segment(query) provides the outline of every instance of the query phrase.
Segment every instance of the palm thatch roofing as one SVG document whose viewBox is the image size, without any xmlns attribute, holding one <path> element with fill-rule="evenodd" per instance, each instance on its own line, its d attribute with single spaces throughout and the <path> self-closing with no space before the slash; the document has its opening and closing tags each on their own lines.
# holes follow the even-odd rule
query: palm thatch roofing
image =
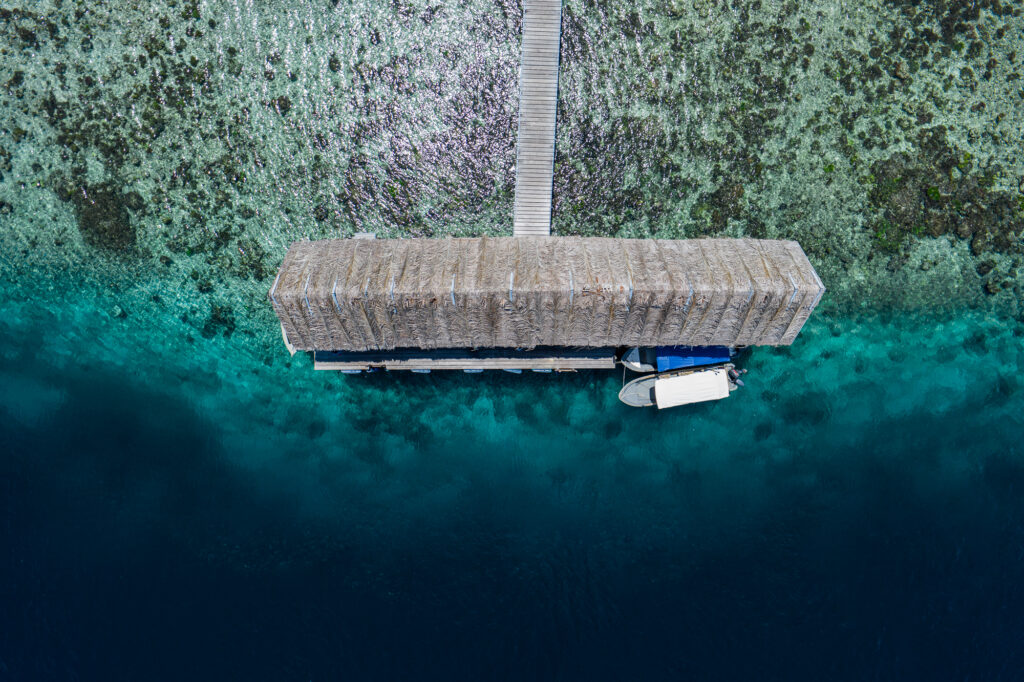
<svg viewBox="0 0 1024 682">
<path fill-rule="evenodd" d="M 376 351 L 404 348 L 533 348 L 539 346 L 790 345 L 825 291 L 824 287 L 800 246 L 794 241 L 741 239 L 659 240 L 561 237 L 501 237 L 491 238 L 302 241 L 291 244 L 269 295 L 289 341 L 299 350 Z"/>
</svg>

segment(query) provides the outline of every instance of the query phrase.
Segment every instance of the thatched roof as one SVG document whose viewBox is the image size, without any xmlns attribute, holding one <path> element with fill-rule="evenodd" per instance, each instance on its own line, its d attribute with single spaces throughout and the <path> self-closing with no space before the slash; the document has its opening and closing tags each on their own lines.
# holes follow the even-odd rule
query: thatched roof
<svg viewBox="0 0 1024 682">
<path fill-rule="evenodd" d="M 290 342 L 299 350 L 388 350 L 396 348 L 532 348 L 536 346 L 781 345 L 792 343 L 825 289 L 798 243 L 791 241 L 741 239 L 655 240 L 557 237 L 374 240 L 356 239 L 292 243 L 269 296 Z"/>
</svg>

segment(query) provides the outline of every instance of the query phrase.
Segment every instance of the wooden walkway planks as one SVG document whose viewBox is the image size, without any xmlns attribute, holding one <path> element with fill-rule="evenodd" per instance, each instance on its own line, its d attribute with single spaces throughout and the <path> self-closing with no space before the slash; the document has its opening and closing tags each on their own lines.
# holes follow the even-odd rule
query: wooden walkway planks
<svg viewBox="0 0 1024 682">
<path fill-rule="evenodd" d="M 483 349 L 474 351 L 458 349 L 422 350 L 403 349 L 384 353 L 374 352 L 314 352 L 314 370 L 365 370 L 371 368 L 382 368 L 390 370 L 464 370 L 505 369 L 566 371 L 582 369 L 611 369 L 615 367 L 615 348 L 584 349 L 580 348 L 540 348 L 528 351 L 513 351 L 509 349 Z"/>
<path fill-rule="evenodd" d="M 514 217 L 514 236 L 549 235 L 550 230 L 560 38 L 561 0 L 525 0 L 520 73 L 520 100 L 516 168 L 517 172 Z"/>
</svg>

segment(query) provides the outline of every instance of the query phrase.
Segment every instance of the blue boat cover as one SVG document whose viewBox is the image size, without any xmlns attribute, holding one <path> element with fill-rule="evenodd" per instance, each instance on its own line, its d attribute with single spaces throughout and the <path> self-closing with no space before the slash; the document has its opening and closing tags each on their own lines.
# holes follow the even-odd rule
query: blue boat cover
<svg viewBox="0 0 1024 682">
<path fill-rule="evenodd" d="M 656 363 L 658 372 L 663 372 L 683 368 L 720 364 L 729 361 L 730 357 L 729 348 L 725 346 L 658 346 L 656 350 Z"/>
</svg>

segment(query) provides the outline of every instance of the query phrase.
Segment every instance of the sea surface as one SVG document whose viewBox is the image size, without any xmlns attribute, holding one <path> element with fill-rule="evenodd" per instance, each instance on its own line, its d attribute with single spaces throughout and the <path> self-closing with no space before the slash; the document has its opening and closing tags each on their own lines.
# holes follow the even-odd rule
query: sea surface
<svg viewBox="0 0 1024 682">
<path fill-rule="evenodd" d="M 383 237 L 511 235 L 521 4 L 505 0 L 32 0 L 0 0 L 0 680 L 1024 680 L 1024 188 L 1024 20 L 1020 3 L 997 0 L 841 3 L 822 0 L 565 0 L 552 234 L 661 238 L 744 236 L 798 239 L 830 290 L 792 347 L 753 349 L 743 388 L 724 401 L 658 412 L 619 404 L 622 373 L 343 376 L 314 370 L 308 356 L 287 354 L 266 295 L 289 242 L 371 231 Z"/>
</svg>

